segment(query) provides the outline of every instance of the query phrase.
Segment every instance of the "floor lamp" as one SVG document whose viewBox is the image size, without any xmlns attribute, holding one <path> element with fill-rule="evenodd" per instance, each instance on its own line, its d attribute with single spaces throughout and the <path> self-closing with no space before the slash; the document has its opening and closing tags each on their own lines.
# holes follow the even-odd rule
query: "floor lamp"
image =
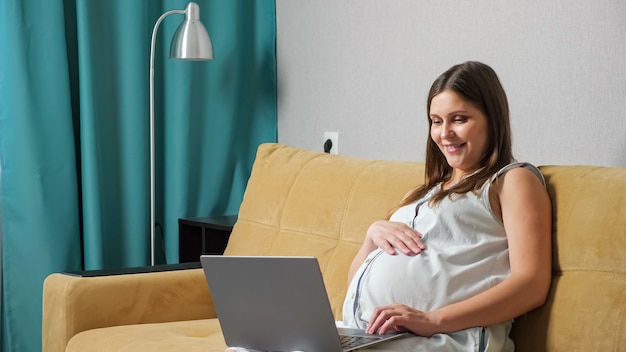
<svg viewBox="0 0 626 352">
<path fill-rule="evenodd" d="M 195 2 L 190 2 L 184 10 L 173 10 L 163 13 L 157 21 L 152 32 L 150 63 L 150 178 L 151 192 L 150 196 L 151 202 L 150 208 L 151 214 L 150 242 L 151 254 L 151 265 L 155 265 L 155 229 L 156 225 L 155 212 L 155 150 L 154 146 L 155 142 L 154 133 L 154 62 L 156 38 L 159 25 L 168 15 L 175 14 L 185 14 L 185 21 L 180 25 L 175 33 L 171 43 L 170 52 L 170 59 L 189 60 L 209 60 L 213 59 L 213 50 L 211 41 L 209 36 L 199 17 L 199 7 Z"/>
</svg>

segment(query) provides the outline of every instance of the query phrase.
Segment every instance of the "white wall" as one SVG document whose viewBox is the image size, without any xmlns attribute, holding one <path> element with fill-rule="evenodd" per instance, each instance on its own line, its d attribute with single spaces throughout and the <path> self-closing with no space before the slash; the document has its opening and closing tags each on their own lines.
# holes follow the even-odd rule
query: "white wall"
<svg viewBox="0 0 626 352">
<path fill-rule="evenodd" d="M 379 0 L 342 1 L 332 0 L 277 0 L 278 139 L 280 143 L 322 151 L 323 131 L 339 131 L 339 154 L 378 159 L 423 161 L 427 131 L 425 100 L 432 81 L 442 72 L 454 64 L 469 60 L 484 61 L 496 70 L 508 94 L 512 120 L 514 151 L 516 158 L 538 164 L 577 164 L 626 166 L 626 2 L 618 0 L 435 1 Z"/>
</svg>

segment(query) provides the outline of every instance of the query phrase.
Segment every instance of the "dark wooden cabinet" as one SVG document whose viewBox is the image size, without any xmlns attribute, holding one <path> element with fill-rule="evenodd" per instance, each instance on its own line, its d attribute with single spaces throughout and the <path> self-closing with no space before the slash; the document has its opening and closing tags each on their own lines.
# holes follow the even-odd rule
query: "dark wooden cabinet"
<svg viewBox="0 0 626 352">
<path fill-rule="evenodd" d="M 233 227 L 237 219 L 237 215 L 231 216 L 196 218 L 179 219 L 179 263 L 192 262 L 198 262 L 201 254 L 223 254 Z"/>
</svg>

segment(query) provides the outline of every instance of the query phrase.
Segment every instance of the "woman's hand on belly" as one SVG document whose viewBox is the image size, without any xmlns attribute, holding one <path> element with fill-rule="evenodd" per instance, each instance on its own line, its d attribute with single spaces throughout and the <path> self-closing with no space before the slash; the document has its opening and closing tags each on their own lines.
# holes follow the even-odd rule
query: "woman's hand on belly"
<svg viewBox="0 0 626 352">
<path fill-rule="evenodd" d="M 378 248 L 382 249 L 387 253 L 391 255 L 396 255 L 398 250 L 406 255 L 416 255 L 426 248 L 422 240 L 421 234 L 410 227 L 403 223 L 384 220 L 378 220 L 371 224 L 367 231 L 364 242 L 352 262 L 348 274 L 348 282 L 351 282 L 357 270 L 364 262 L 369 254 Z"/>
<path fill-rule="evenodd" d="M 369 239 L 375 245 L 391 255 L 396 255 L 398 250 L 406 255 L 416 255 L 426 248 L 424 244 L 420 233 L 403 223 L 383 220 L 373 222 L 368 229 L 366 235 L 366 241 Z"/>
<path fill-rule="evenodd" d="M 391 331 L 400 332 L 405 331 L 409 331 L 417 335 L 422 336 L 429 337 L 439 332 L 439 328 L 432 313 L 420 311 L 406 305 L 396 303 L 390 305 L 376 308 L 368 326 L 366 332 L 372 334 L 384 334 Z"/>
</svg>

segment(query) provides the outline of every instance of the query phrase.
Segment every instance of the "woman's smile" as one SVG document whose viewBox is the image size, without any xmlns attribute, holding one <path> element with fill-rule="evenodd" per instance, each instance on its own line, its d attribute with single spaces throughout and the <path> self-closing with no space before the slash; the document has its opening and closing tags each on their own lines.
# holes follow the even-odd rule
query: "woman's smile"
<svg viewBox="0 0 626 352">
<path fill-rule="evenodd" d="M 452 154 L 457 153 L 464 145 L 465 147 L 465 143 L 460 143 L 462 144 L 444 145 L 445 152 Z"/>
</svg>

